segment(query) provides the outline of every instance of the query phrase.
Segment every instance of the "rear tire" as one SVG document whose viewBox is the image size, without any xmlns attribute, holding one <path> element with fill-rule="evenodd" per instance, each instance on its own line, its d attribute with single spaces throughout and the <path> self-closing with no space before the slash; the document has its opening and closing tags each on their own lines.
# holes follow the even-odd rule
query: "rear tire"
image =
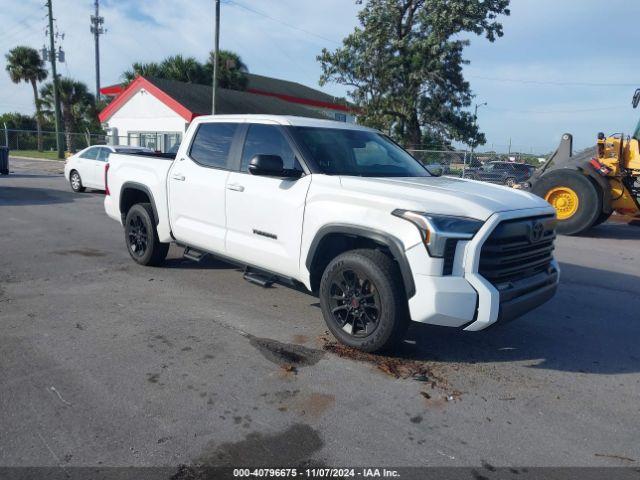
<svg viewBox="0 0 640 480">
<path fill-rule="evenodd" d="M 532 192 L 545 199 L 556 209 L 558 220 L 556 230 L 560 233 L 567 235 L 577 235 L 593 227 L 601 212 L 601 194 L 589 179 L 578 170 L 563 169 L 554 171 L 542 176 L 532 187 Z"/>
<path fill-rule="evenodd" d="M 169 248 L 169 243 L 163 243 L 159 242 L 152 208 L 149 203 L 140 203 L 132 206 L 127 213 L 125 221 L 125 240 L 129 254 L 136 263 L 147 266 L 156 266 L 161 264 L 166 258 Z"/>
<path fill-rule="evenodd" d="M 390 349 L 400 342 L 403 338 L 409 323 L 408 305 L 401 275 L 397 264 L 385 254 L 376 250 L 360 249 L 346 252 L 333 259 L 323 273 L 320 285 L 320 302 L 325 321 L 332 334 L 342 343 L 366 352 L 372 352 Z"/>
<path fill-rule="evenodd" d="M 75 170 L 73 170 L 70 174 L 70 185 L 73 191 L 77 193 L 85 192 L 85 188 L 82 183 L 82 180 L 79 173 Z"/>
</svg>

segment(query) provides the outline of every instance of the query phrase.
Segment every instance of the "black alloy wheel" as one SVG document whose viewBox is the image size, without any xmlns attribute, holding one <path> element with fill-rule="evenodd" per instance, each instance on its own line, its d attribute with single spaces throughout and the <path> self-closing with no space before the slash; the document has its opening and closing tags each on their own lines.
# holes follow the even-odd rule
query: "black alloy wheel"
<svg viewBox="0 0 640 480">
<path fill-rule="evenodd" d="M 350 268 L 346 268 L 334 274 L 330 288 L 330 307 L 333 320 L 339 328 L 352 337 L 361 338 L 372 334 L 378 326 L 381 308 L 381 303 L 378 291 L 373 281 L 362 272 Z"/>
<path fill-rule="evenodd" d="M 131 207 L 127 213 L 124 223 L 125 242 L 130 255 L 135 262 L 142 265 L 156 266 L 162 264 L 166 257 L 169 249 L 169 243 L 163 243 L 159 242 L 158 237 L 153 209 L 149 203 L 141 203 Z"/>
<path fill-rule="evenodd" d="M 135 214 L 128 219 L 127 228 L 128 245 L 132 255 L 140 258 L 144 256 L 147 251 L 148 245 L 148 232 L 143 219 L 140 214 Z"/>
<path fill-rule="evenodd" d="M 333 258 L 325 268 L 320 282 L 319 295 L 323 316 L 329 330 L 343 344 L 368 352 L 387 350 L 391 349 L 401 341 L 408 326 L 409 321 L 408 302 L 403 286 L 403 281 L 398 264 L 388 255 L 379 250 L 369 249 L 356 249 L 347 251 Z"/>
</svg>

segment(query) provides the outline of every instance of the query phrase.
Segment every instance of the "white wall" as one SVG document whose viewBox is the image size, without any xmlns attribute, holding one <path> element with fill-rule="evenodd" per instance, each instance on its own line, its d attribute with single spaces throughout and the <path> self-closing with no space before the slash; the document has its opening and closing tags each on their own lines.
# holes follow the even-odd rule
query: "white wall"
<svg viewBox="0 0 640 480">
<path fill-rule="evenodd" d="M 127 137 L 129 132 L 178 132 L 183 134 L 185 132 L 187 123 L 184 118 L 179 115 L 143 88 L 130 98 L 120 109 L 115 112 L 107 122 L 109 128 L 116 128 L 120 144 L 127 144 Z"/>
</svg>

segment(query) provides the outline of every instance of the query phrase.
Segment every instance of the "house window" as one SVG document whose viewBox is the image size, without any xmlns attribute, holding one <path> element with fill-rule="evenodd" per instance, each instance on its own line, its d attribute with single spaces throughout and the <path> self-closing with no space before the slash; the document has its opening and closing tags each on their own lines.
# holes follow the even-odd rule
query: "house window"
<svg viewBox="0 0 640 480">
<path fill-rule="evenodd" d="M 154 150 L 164 152 L 176 150 L 175 146 L 179 145 L 182 139 L 182 134 L 179 132 L 128 132 L 128 146 L 138 146 L 150 148 Z"/>
<path fill-rule="evenodd" d="M 342 113 L 335 113 L 335 119 L 336 121 L 345 122 L 347 121 L 347 117 L 346 114 Z"/>
</svg>

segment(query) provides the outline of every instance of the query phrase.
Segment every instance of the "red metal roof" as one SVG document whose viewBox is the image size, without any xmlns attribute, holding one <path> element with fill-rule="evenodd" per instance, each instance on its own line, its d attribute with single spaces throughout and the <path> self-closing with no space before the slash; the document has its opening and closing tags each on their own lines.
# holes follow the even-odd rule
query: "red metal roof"
<svg viewBox="0 0 640 480">
<path fill-rule="evenodd" d="M 136 93 L 143 88 L 153 95 L 162 102 L 189 122 L 198 114 L 190 111 L 186 108 L 142 76 L 138 76 L 132 83 L 113 100 L 99 113 L 98 117 L 101 122 L 105 122 L 120 108 Z"/>
</svg>

